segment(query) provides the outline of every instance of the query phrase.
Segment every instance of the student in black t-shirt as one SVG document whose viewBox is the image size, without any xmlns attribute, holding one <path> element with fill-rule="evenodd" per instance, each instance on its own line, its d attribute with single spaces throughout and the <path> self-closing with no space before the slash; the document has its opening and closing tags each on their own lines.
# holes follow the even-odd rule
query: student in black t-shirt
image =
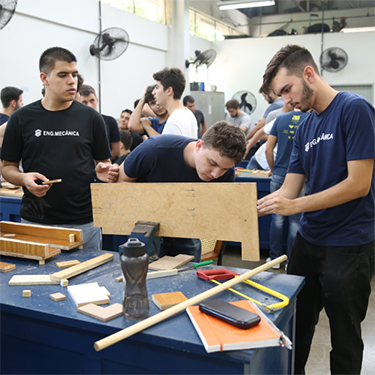
<svg viewBox="0 0 375 375">
<path fill-rule="evenodd" d="M 83 230 L 84 247 L 101 249 L 101 230 L 93 226 L 90 186 L 92 179 L 92 159 L 95 159 L 97 176 L 100 180 L 110 182 L 117 177 L 117 171 L 111 171 L 110 154 L 104 120 L 98 112 L 74 100 L 77 88 L 77 59 L 71 52 L 61 47 L 54 47 L 46 50 L 39 60 L 40 77 L 45 87 L 45 97 L 21 108 L 11 116 L 5 133 L 2 152 L 4 178 L 11 183 L 23 187 L 24 193 L 20 213 L 22 222 L 78 228 Z M 37 181 L 48 181 L 54 179 L 62 179 L 61 183 L 42 185 Z M 20 173 L 19 166 L 22 158 L 24 173 Z"/>
<path fill-rule="evenodd" d="M 120 146 L 120 156 L 113 161 L 113 163 L 118 165 L 120 166 L 130 154 L 131 150 L 132 140 L 132 136 L 130 132 L 126 130 L 121 130 L 120 133 L 120 139 L 121 137 Z"/>
<path fill-rule="evenodd" d="M 183 105 L 193 112 L 193 113 L 197 120 L 198 126 L 198 138 L 201 138 L 204 134 L 206 132 L 207 128 L 206 122 L 203 114 L 202 111 L 195 109 L 195 100 L 192 96 L 188 95 L 183 98 Z"/>
</svg>

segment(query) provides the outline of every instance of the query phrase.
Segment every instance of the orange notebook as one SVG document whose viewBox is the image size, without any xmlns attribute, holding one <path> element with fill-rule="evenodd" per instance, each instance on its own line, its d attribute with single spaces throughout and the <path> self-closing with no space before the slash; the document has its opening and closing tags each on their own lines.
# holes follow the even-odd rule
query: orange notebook
<svg viewBox="0 0 375 375">
<path fill-rule="evenodd" d="M 208 353 L 219 351 L 237 350 L 241 350 L 275 346 L 285 346 L 291 349 L 291 342 L 266 316 L 249 301 L 243 300 L 241 301 L 231 302 L 232 304 L 258 314 L 261 318 L 260 322 L 257 326 L 247 329 L 241 329 L 210 316 L 199 311 L 199 306 L 189 306 L 186 310 L 205 348 Z"/>
</svg>

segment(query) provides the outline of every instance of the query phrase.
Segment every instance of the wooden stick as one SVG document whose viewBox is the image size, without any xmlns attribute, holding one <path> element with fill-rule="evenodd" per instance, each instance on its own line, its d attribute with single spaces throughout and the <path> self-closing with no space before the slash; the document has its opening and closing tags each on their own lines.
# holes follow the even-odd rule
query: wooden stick
<svg viewBox="0 0 375 375">
<path fill-rule="evenodd" d="M 226 282 L 196 296 L 171 308 L 146 319 L 140 322 L 122 330 L 109 336 L 94 343 L 94 347 L 96 351 L 99 351 L 139 332 L 168 318 L 182 311 L 190 306 L 198 303 L 217 294 L 222 291 L 237 284 L 242 281 L 270 268 L 275 265 L 287 260 L 287 256 L 284 255 L 260 266 Z"/>
</svg>

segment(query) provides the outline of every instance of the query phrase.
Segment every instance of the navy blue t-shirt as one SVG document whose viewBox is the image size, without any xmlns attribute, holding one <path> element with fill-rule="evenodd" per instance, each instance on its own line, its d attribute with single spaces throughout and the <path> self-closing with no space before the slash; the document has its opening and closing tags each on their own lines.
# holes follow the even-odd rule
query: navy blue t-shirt
<svg viewBox="0 0 375 375">
<path fill-rule="evenodd" d="M 163 130 L 167 120 L 161 123 L 159 122 L 158 117 L 149 117 L 147 118 L 151 120 L 151 127 L 157 132 L 161 134 Z"/>
<path fill-rule="evenodd" d="M 310 113 L 308 112 L 305 113 L 293 111 L 281 115 L 277 117 L 272 127 L 270 134 L 277 137 L 277 152 L 272 173 L 275 175 L 279 175 L 285 177 L 288 168 L 290 157 L 293 147 L 293 142 L 296 131 L 298 127 L 302 122 Z"/>
<path fill-rule="evenodd" d="M 375 108 L 361 96 L 345 92 L 339 92 L 327 108 L 319 114 L 314 112 L 298 127 L 289 166 L 288 173 L 304 174 L 307 178 L 309 185 L 309 195 L 323 191 L 343 181 L 348 176 L 347 161 L 375 158 Z M 371 186 L 368 196 L 353 200 L 341 205 L 322 210 L 303 213 L 299 230 L 302 236 L 311 243 L 318 246 L 354 246 L 368 243 L 374 240 L 375 184 L 373 171 Z"/>
<path fill-rule="evenodd" d="M 151 137 L 145 141 L 134 150 L 130 154 L 125 161 L 124 166 L 124 171 L 127 176 L 131 178 L 136 178 L 138 182 L 204 182 L 199 177 L 196 170 L 186 165 L 183 153 L 186 146 L 191 142 L 197 141 L 183 136 L 166 134 L 155 137 Z M 213 182 L 229 182 L 234 181 L 234 167 L 219 178 L 211 181 Z"/>
</svg>

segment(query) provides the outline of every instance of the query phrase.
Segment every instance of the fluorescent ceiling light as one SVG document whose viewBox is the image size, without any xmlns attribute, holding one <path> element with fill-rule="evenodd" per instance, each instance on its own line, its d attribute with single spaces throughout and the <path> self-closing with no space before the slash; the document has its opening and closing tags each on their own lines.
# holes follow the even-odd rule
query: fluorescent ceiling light
<svg viewBox="0 0 375 375">
<path fill-rule="evenodd" d="M 345 28 L 340 31 L 344 33 L 349 33 L 362 32 L 375 31 L 375 27 L 359 27 L 357 28 Z"/>
<path fill-rule="evenodd" d="M 236 1 L 222 1 L 216 4 L 218 5 L 220 10 L 237 9 L 247 8 L 258 7 L 272 6 L 276 4 L 274 0 L 238 0 Z"/>
</svg>

